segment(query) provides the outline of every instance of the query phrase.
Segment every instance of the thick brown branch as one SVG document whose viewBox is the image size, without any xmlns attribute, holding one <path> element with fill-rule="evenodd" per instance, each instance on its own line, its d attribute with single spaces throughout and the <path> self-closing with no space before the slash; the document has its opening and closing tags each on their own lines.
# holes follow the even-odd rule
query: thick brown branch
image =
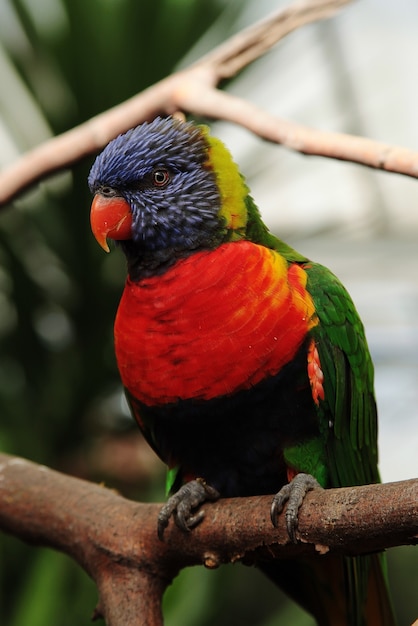
<svg viewBox="0 0 418 626">
<path fill-rule="evenodd" d="M 0 528 L 28 542 L 52 547 L 71 555 L 96 581 L 100 594 L 99 613 L 104 613 L 108 625 L 133 624 L 139 612 L 143 617 L 144 624 L 161 625 L 162 621 L 160 603 L 165 587 L 183 566 L 202 563 L 212 568 L 224 563 L 240 560 L 250 562 L 302 554 L 327 553 L 360 554 L 397 545 L 418 543 L 418 479 L 396 483 L 312 492 L 306 498 L 299 515 L 299 543 L 295 545 L 289 542 L 282 515 L 278 529 L 272 527 L 269 516 L 271 497 L 267 496 L 224 500 L 205 506 L 206 520 L 190 534 L 183 534 L 172 523 L 166 531 L 164 544 L 157 539 L 156 524 L 160 505 L 136 503 L 127 500 L 106 488 L 64 475 L 22 459 L 0 455 Z"/>
</svg>

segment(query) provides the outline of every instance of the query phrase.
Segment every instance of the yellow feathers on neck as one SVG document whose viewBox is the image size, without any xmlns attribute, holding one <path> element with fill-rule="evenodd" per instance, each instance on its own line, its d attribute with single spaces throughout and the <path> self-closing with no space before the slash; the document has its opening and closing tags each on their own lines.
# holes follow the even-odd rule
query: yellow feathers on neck
<svg viewBox="0 0 418 626">
<path fill-rule="evenodd" d="M 220 140 L 210 135 L 207 127 L 201 126 L 201 129 L 207 141 L 209 149 L 209 156 L 207 164 L 212 168 L 216 176 L 221 198 L 221 207 L 219 215 L 224 218 L 227 228 L 236 231 L 245 230 L 247 222 L 247 208 L 245 203 L 245 199 L 249 191 L 229 151 Z"/>
</svg>

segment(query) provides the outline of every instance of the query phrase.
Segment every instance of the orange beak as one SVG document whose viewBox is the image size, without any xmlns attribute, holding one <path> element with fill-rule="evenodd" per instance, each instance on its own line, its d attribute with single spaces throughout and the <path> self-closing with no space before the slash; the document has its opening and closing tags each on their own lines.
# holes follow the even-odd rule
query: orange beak
<svg viewBox="0 0 418 626">
<path fill-rule="evenodd" d="M 91 228 L 95 238 L 99 244 L 106 252 L 110 251 L 109 247 L 107 243 L 107 238 L 118 240 L 126 240 L 132 238 L 132 215 L 130 207 L 127 201 L 123 198 L 119 196 L 109 197 L 109 198 L 97 193 L 94 198 L 92 203 L 90 217 Z"/>
</svg>

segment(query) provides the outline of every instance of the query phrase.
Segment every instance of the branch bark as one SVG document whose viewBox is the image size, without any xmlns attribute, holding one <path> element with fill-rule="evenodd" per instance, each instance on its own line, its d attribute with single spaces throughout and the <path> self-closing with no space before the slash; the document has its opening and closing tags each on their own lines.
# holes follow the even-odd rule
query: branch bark
<svg viewBox="0 0 418 626">
<path fill-rule="evenodd" d="M 273 13 L 270 17 L 239 33 L 185 70 L 175 73 L 121 104 L 50 140 L 28 152 L 0 173 L 0 207 L 10 202 L 25 189 L 55 172 L 70 167 L 80 160 L 101 150 L 112 138 L 138 124 L 160 115 L 171 115 L 179 111 L 233 122 L 241 125 L 264 139 L 302 153 L 343 160 L 414 177 L 418 176 L 418 153 L 407 149 L 344 134 L 315 130 L 271 115 L 246 101 L 220 91 L 217 87 L 223 79 L 232 77 L 298 27 L 330 16 L 351 0 L 307 0 L 303 2 L 295 2 L 283 10 Z"/>
<path fill-rule="evenodd" d="M 108 626 L 129 626 L 137 623 L 138 613 L 143 617 L 143 625 L 162 626 L 161 601 L 164 590 L 182 567 L 200 564 L 212 569 L 224 563 L 240 561 L 249 564 L 272 559 L 319 553 L 321 558 L 337 553 L 351 555 L 366 553 L 394 546 L 418 543 L 418 479 L 387 484 L 314 491 L 307 495 L 299 515 L 299 544 L 290 543 L 282 514 L 278 529 L 273 528 L 269 515 L 271 496 L 229 499 L 205 505 L 206 516 L 202 524 L 186 535 L 172 524 L 167 528 L 163 543 L 158 540 L 156 530 L 158 513 L 161 505 L 132 502 L 103 487 L 71 477 L 22 459 L 0 454 L 0 529 L 32 544 L 48 546 L 66 553 L 76 560 L 96 582 L 100 599 L 95 616 L 103 615 Z"/>
<path fill-rule="evenodd" d="M 216 84 L 224 79 L 232 78 L 244 68 L 270 50 L 276 43 L 295 30 L 307 24 L 333 16 L 343 6 L 349 4 L 353 0 L 308 0 L 304 1 L 297 1 L 285 8 L 272 13 L 271 15 L 237 34 L 193 64 L 192 68 L 206 66 L 216 74 Z"/>
</svg>

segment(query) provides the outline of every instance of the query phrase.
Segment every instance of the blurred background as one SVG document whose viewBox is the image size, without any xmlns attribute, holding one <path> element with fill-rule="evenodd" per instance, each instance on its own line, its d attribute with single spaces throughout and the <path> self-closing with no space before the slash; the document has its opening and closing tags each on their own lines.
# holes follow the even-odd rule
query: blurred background
<svg viewBox="0 0 418 626">
<path fill-rule="evenodd" d="M 89 226 L 90 195 L 85 181 L 93 158 L 86 159 L 71 171 L 58 174 L 27 193 L 0 214 L 0 449 L 91 480 L 102 481 L 135 499 L 162 501 L 165 470 L 142 440 L 123 403 L 113 352 L 112 324 L 126 273 L 120 253 L 105 255 L 93 239 Z M 418 181 L 348 164 L 301 156 L 265 142 L 230 124 L 213 123 L 213 129 L 230 147 L 269 226 L 281 237 L 312 258 L 329 266 L 350 289 L 364 322 L 376 368 L 376 389 L 380 414 L 380 466 L 384 482 L 418 476 Z M 0 164 L 2 168 L 28 149 L 118 103 L 192 61 L 234 33 L 287 2 L 263 0 L 0 0 Z M 313 127 L 359 134 L 418 150 L 417 100 L 418 4 L 411 0 L 364 0 L 349 6 L 331 20 L 300 29 L 225 87 L 276 114 Z M 0 624 L 8 626 L 88 625 L 97 598 L 93 582 L 66 557 L 49 550 L 31 548 L 11 537 L 0 534 Z M 255 569 L 234 565 L 213 572 L 195 568 L 183 571 L 165 597 L 166 625 L 307 626 L 313 620 L 279 594 Z M 410 625 L 418 616 L 416 593 L 418 578 L 417 548 L 406 547 L 389 551 L 390 577 L 400 626 Z"/>
</svg>

